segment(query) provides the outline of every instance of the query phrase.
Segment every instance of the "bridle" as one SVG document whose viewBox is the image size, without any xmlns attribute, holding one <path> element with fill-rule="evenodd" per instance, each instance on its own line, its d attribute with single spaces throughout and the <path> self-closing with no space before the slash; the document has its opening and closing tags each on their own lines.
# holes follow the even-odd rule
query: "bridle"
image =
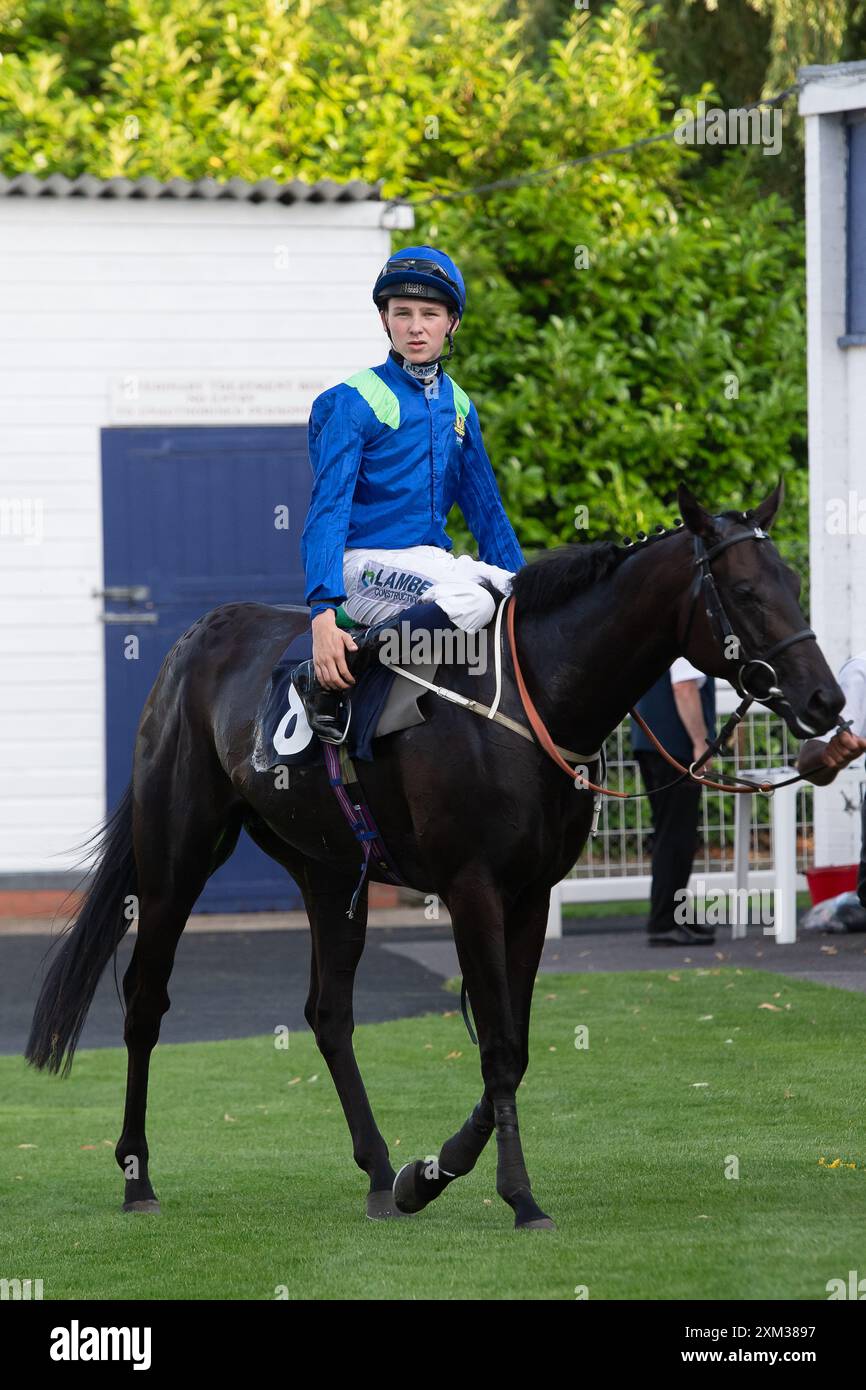
<svg viewBox="0 0 866 1390">
<path fill-rule="evenodd" d="M 743 699 L 701 757 L 685 767 L 666 751 L 635 708 L 629 711 L 663 757 L 685 777 L 711 789 L 747 794 L 762 792 L 770 796 L 777 788 L 801 780 L 800 774 L 782 782 L 756 783 L 744 778 L 731 778 L 723 773 L 718 774 L 722 782 L 699 777 L 696 772 L 723 749 L 753 703 L 767 703 L 770 699 L 792 708 L 782 689 L 772 661 L 791 646 L 805 640 L 817 640 L 812 628 L 806 627 L 776 643 L 760 657 L 751 657 L 741 661 L 733 680 Z M 730 622 L 710 568 L 712 560 L 733 545 L 748 540 L 760 541 L 771 538 L 760 526 L 754 526 L 739 534 L 726 537 L 708 549 L 700 536 L 693 535 L 696 572 L 690 591 L 690 603 L 684 634 L 678 645 L 683 651 L 690 634 L 699 596 L 703 594 L 705 609 L 713 636 L 723 652 L 731 638 L 736 643 L 738 656 L 743 652 L 743 647 Z M 568 775 L 575 785 L 601 794 L 626 799 L 631 795 L 596 785 L 570 767 L 558 752 L 527 690 L 517 655 L 514 631 L 514 598 L 512 594 L 508 599 L 507 619 L 511 656 L 520 697 L 527 717 L 544 750 Z M 745 674 L 754 668 L 764 668 L 769 678 L 769 687 L 763 694 L 750 688 L 755 679 Z M 797 717 L 798 724 L 808 734 L 815 733 Z M 839 719 L 837 728 L 849 728 L 850 722 Z"/>
<path fill-rule="evenodd" d="M 768 704 L 771 699 L 794 710 L 785 696 L 772 661 L 785 650 L 804 640 L 817 640 L 812 628 L 806 627 L 774 643 L 761 657 L 745 657 L 733 674 L 732 682 L 743 698 L 716 738 L 710 742 L 702 757 L 689 765 L 688 774 L 696 781 L 696 771 L 726 746 L 753 702 Z M 679 644 L 684 652 L 690 633 L 699 596 L 703 593 L 704 607 L 713 637 L 725 655 L 731 642 L 735 644 L 738 657 L 746 655 L 742 641 L 735 633 L 726 611 L 710 568 L 712 560 L 732 546 L 746 540 L 762 541 L 771 537 L 759 525 L 739 534 L 728 536 L 708 549 L 700 536 L 693 535 L 696 573 L 690 592 L 690 604 L 685 630 Z M 732 790 L 767 790 L 767 784 L 756 784 L 746 778 L 732 779 L 722 772 L 723 785 Z M 760 667 L 766 674 L 767 687 L 764 691 L 753 689 L 755 677 L 746 673 L 757 672 Z M 796 715 L 796 722 L 804 733 L 814 736 L 815 732 Z M 654 742 L 653 736 L 636 712 L 631 712 Z M 801 779 L 797 777 L 772 784 L 773 789 Z"/>
<path fill-rule="evenodd" d="M 732 546 L 747 540 L 760 541 L 771 538 L 762 528 L 755 526 L 746 532 L 726 537 L 707 550 L 702 537 L 693 536 L 697 572 L 690 591 L 690 605 L 685 631 L 679 642 L 680 649 L 684 652 L 690 634 L 699 595 L 703 592 L 705 609 L 714 638 L 725 654 L 732 639 L 739 653 L 743 651 L 743 644 L 735 633 L 721 599 L 710 567 L 711 561 Z M 790 707 L 790 703 L 784 696 L 774 667 L 770 664 L 773 659 L 791 646 L 804 640 L 818 640 L 811 628 L 807 627 L 786 637 L 775 644 L 760 658 L 755 657 L 742 661 L 732 680 L 742 697 L 750 702 L 766 703 L 772 698 Z M 770 685 L 764 694 L 750 689 L 745 683 L 744 673 L 751 668 L 763 667 L 769 674 Z M 806 734 L 814 735 L 814 731 L 797 717 L 797 721 Z"/>
</svg>

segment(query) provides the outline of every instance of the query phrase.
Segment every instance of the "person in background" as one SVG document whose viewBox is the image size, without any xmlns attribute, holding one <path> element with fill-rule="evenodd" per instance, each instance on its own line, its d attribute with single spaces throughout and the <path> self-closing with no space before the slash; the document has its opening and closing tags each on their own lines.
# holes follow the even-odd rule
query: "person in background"
<svg viewBox="0 0 866 1390">
<path fill-rule="evenodd" d="M 840 770 L 859 759 L 866 750 L 866 651 L 862 651 L 844 663 L 838 675 L 838 682 L 847 700 L 840 718 L 851 721 L 851 728 L 846 731 L 826 734 L 803 742 L 796 763 L 797 770 L 807 780 L 818 786 L 824 786 L 832 783 Z M 860 858 L 857 889 L 859 901 L 866 909 L 866 798 L 861 807 L 862 824 Z"/>
<path fill-rule="evenodd" d="M 673 767 L 658 753 L 637 723 L 632 719 L 632 745 L 649 797 L 653 826 L 651 907 L 647 927 L 649 946 L 714 944 L 713 928 L 681 923 L 676 921 L 677 891 L 687 888 L 697 846 L 699 813 L 702 788 L 690 779 L 669 787 L 678 775 Z M 685 765 L 699 759 L 706 750 L 709 732 L 715 733 L 715 683 L 682 656 L 637 703 L 637 710 L 667 751 Z"/>
</svg>

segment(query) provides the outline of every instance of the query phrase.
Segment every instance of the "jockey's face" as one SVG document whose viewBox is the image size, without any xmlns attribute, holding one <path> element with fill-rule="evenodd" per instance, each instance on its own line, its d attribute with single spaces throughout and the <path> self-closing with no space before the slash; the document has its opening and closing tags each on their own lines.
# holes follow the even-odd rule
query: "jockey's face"
<svg viewBox="0 0 866 1390">
<path fill-rule="evenodd" d="M 387 310 L 380 311 L 383 328 L 390 333 L 395 348 L 410 362 L 422 363 L 433 360 L 442 353 L 446 332 L 456 333 L 460 320 L 448 306 L 440 301 L 410 298 L 394 297 L 387 302 Z"/>
</svg>

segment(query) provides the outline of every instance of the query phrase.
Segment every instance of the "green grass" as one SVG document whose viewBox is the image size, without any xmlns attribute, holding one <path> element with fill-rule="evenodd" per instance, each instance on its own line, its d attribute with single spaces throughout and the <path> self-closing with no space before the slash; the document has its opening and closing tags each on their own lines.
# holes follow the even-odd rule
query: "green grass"
<svg viewBox="0 0 866 1390">
<path fill-rule="evenodd" d="M 495 1192 L 495 1142 L 490 1143 L 475 1170 L 418 1217 L 375 1224 L 363 1218 L 366 1179 L 353 1165 L 348 1131 L 327 1071 L 309 1034 L 292 1034 L 287 1052 L 275 1050 L 273 1038 L 157 1048 L 153 1058 L 148 1132 L 154 1183 L 164 1209 L 158 1218 L 121 1214 L 122 1178 L 112 1155 L 122 1111 L 126 1053 L 122 1049 L 82 1052 L 68 1081 L 33 1073 L 19 1058 L 0 1058 L 0 1179 L 3 1207 L 0 1277 L 43 1278 L 45 1298 L 272 1298 L 281 1284 L 292 1298 L 574 1298 L 575 1285 L 587 1285 L 591 1299 L 824 1299 L 827 1279 L 866 1269 L 862 1232 L 866 1206 L 863 1094 L 866 1065 L 866 997 L 761 972 L 714 969 L 542 977 L 536 990 L 530 1071 L 519 1093 L 521 1130 L 536 1197 L 559 1224 L 556 1233 L 514 1233 L 511 1214 Z M 457 1013 L 357 1028 L 354 1040 L 372 1102 L 395 1163 L 432 1153 L 463 1121 L 480 1093 L 478 1056 Z M 575 1026 L 589 1026 L 589 1049 L 574 1047 Z M 739 1157 L 739 1180 L 723 1176 L 728 1155 Z M 857 1164 L 830 1170 L 820 1158 Z"/>
<path fill-rule="evenodd" d="M 562 903 L 561 911 L 563 918 L 587 919 L 604 918 L 614 916 L 626 916 L 647 917 L 649 910 L 649 901 L 623 900 L 610 902 Z"/>
</svg>

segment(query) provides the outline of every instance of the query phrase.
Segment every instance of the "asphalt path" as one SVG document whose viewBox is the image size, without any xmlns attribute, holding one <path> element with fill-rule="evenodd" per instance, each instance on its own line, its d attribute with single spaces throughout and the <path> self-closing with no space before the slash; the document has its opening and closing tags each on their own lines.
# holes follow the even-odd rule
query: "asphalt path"
<svg viewBox="0 0 866 1390">
<path fill-rule="evenodd" d="M 172 1006 L 161 1022 L 160 1040 L 165 1043 L 229 1039 L 267 1034 L 282 1025 L 295 1032 L 309 1028 L 303 1014 L 309 983 L 311 945 L 308 931 L 200 932 L 181 937 L 168 990 Z M 454 997 L 443 990 L 443 978 L 422 964 L 386 949 L 378 933 L 370 930 L 355 982 L 355 1022 L 378 1022 L 456 1008 Z M 0 935 L 0 1054 L 24 1052 L 50 939 L 43 935 Z M 123 1041 L 123 1013 L 110 962 L 97 991 L 80 1040 L 80 1047 L 120 1046 Z M 135 937 L 125 937 L 117 951 L 117 979 L 119 987 L 132 952 Z"/>
<path fill-rule="evenodd" d="M 163 1018 L 160 1037 L 164 1043 L 215 1040 L 263 1035 L 282 1025 L 294 1032 L 308 1028 L 303 1013 L 309 981 L 310 939 L 307 930 L 238 930 L 211 932 L 205 929 L 187 933 L 181 938 L 169 987 L 172 1008 Z M 565 924 L 565 936 L 545 942 L 541 973 L 705 968 L 719 966 L 762 969 L 866 993 L 866 933 L 837 935 L 801 934 L 797 942 L 783 947 L 753 925 L 744 939 L 732 940 L 729 929 L 719 929 L 714 946 L 649 948 L 640 918 L 624 917 Z M 355 1022 L 377 1022 L 458 1008 L 456 997 L 443 989 L 444 981 L 461 973 L 449 926 L 433 925 L 370 928 L 355 984 Z M 0 936 L 0 1054 L 21 1054 L 25 1046 L 49 940 L 44 934 Z M 82 1035 L 81 1047 L 119 1046 L 122 1042 L 123 1016 L 111 964 L 101 982 Z M 135 941 L 131 935 L 123 940 L 117 952 L 117 981 L 121 981 Z"/>
</svg>

